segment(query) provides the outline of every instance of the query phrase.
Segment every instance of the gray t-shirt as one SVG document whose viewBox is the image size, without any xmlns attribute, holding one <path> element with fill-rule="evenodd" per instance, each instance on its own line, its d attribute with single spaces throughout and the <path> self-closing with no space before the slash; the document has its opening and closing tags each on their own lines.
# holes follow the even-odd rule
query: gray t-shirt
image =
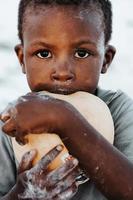
<svg viewBox="0 0 133 200">
<path fill-rule="evenodd" d="M 109 108 L 113 118 L 115 130 L 115 135 L 114 144 L 122 153 L 126 155 L 129 160 L 133 162 L 133 100 L 131 99 L 125 94 L 121 91 L 120 90 L 115 92 L 107 90 L 102 90 L 98 88 L 96 94 L 99 97 L 107 104 Z M 10 138 L 4 134 L 0 130 L 0 197 L 4 196 L 12 187 L 15 183 L 16 177 L 16 170 L 17 166 Z M 77 194 L 71 199 L 74 200 L 107 200 L 96 188 L 94 184 L 90 181 L 88 181 L 79 187 Z"/>
</svg>

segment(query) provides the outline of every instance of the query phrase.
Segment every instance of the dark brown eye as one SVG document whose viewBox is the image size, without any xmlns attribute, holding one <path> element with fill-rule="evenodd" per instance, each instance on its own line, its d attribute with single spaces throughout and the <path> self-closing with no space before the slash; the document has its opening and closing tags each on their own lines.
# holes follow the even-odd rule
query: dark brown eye
<svg viewBox="0 0 133 200">
<path fill-rule="evenodd" d="M 44 59 L 51 58 L 52 56 L 51 52 L 47 50 L 43 50 L 37 53 L 37 55 L 38 57 Z"/>
<path fill-rule="evenodd" d="M 91 54 L 86 51 L 87 50 L 83 50 L 81 49 L 80 51 L 80 49 L 75 52 L 75 57 L 81 59 L 86 58 Z"/>
</svg>

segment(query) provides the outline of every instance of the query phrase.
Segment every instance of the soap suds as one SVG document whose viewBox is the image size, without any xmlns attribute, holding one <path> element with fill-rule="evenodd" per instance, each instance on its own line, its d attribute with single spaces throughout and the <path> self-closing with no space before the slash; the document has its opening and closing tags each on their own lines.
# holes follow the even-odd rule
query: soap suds
<svg viewBox="0 0 133 200">
<path fill-rule="evenodd" d="M 40 199 L 40 200 L 48 197 L 46 188 L 45 186 L 42 190 L 38 185 L 33 185 L 31 181 L 32 179 L 33 181 L 33 177 L 32 173 L 27 172 L 26 174 L 27 178 L 27 182 L 24 182 L 25 187 L 25 191 L 22 193 L 18 195 L 18 199 Z"/>
</svg>

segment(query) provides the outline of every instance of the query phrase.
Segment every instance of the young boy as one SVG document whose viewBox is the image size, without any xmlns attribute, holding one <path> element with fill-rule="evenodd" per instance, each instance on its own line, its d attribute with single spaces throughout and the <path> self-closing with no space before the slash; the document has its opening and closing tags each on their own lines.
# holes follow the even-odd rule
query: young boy
<svg viewBox="0 0 133 200">
<path fill-rule="evenodd" d="M 1 161 L 0 166 L 0 192 L 2 199 L 6 200 L 13 199 L 40 199 L 47 200 L 54 199 L 103 200 L 107 199 L 112 200 L 133 200 L 133 162 L 133 101 L 120 91 L 115 92 L 102 90 L 98 88 L 98 84 L 100 73 L 106 73 L 111 62 L 115 54 L 115 48 L 109 44 L 112 30 L 112 14 L 110 1 L 106 0 L 44 0 L 21 0 L 19 10 L 19 19 L 18 28 L 21 44 L 17 45 L 15 49 L 23 71 L 26 75 L 29 86 L 33 93 L 23 96 L 10 106 L 1 114 L 2 125 L 2 130 L 10 136 L 14 136 L 18 142 L 25 142 L 23 138 L 27 133 L 42 132 L 46 131 L 58 133 L 62 137 L 69 138 L 65 144 L 73 155 L 77 158 L 89 177 L 90 180 L 77 189 L 76 178 L 78 171 L 77 167 L 78 163 L 76 159 L 70 160 L 62 167 L 50 174 L 47 170 L 47 166 L 57 155 L 61 150 L 63 146 L 58 146 L 54 149 L 40 161 L 38 165 L 32 168 L 32 162 L 36 154 L 35 149 L 24 156 L 17 171 L 10 138 L 1 132 L 0 157 Z M 79 91 L 85 91 L 100 97 L 108 106 L 112 114 L 115 128 L 115 135 L 114 146 L 110 145 L 84 118 L 74 107 L 57 99 L 42 98 L 34 92 L 44 91 L 43 90 L 55 93 L 66 94 L 70 94 Z"/>
</svg>

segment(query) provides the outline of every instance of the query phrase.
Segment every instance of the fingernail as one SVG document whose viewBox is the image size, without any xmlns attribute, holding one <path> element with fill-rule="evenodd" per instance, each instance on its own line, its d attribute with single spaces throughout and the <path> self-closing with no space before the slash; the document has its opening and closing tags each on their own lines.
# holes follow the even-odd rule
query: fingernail
<svg viewBox="0 0 133 200">
<path fill-rule="evenodd" d="M 76 165 L 78 165 L 78 160 L 74 158 L 73 160 L 73 164 Z"/>
<path fill-rule="evenodd" d="M 36 152 L 36 149 L 33 149 L 29 152 L 31 155 L 36 154 L 37 150 Z"/>
<path fill-rule="evenodd" d="M 1 113 L 0 116 L 1 120 L 6 121 L 8 120 L 10 116 L 8 115 L 10 114 L 5 113 Z"/>
<path fill-rule="evenodd" d="M 33 149 L 28 152 L 28 153 L 30 157 L 32 157 L 36 155 L 37 154 L 37 150 Z"/>
<path fill-rule="evenodd" d="M 58 145 L 56 148 L 56 150 L 61 151 L 63 150 L 63 145 Z"/>
</svg>

